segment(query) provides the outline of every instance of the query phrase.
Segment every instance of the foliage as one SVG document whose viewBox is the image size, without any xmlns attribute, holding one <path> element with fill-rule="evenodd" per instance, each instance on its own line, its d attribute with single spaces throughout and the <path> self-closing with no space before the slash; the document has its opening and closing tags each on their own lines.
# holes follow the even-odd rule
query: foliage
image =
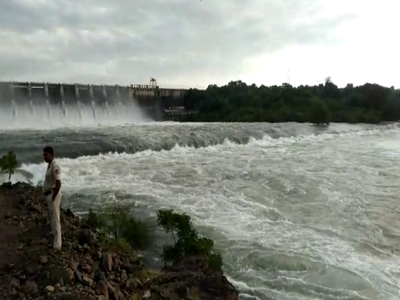
<svg viewBox="0 0 400 300">
<path fill-rule="evenodd" d="M 326 103 L 314 99 L 313 103 L 311 104 L 309 113 L 310 119 L 309 121 L 317 125 L 325 125 L 329 124 L 329 117 L 330 119 L 329 109 Z"/>
<path fill-rule="evenodd" d="M 183 121 L 220 122 L 309 122 L 317 124 L 327 124 L 331 122 L 364 123 L 379 123 L 383 121 L 396 121 L 400 119 L 400 90 L 369 83 L 356 87 L 350 84 L 343 88 L 338 88 L 329 76 L 323 84 L 312 86 L 304 86 L 294 87 L 286 83 L 279 86 L 264 86 L 248 85 L 241 81 L 233 81 L 224 86 L 209 85 L 206 90 L 191 89 L 184 95 L 184 106 L 191 111 L 197 111 L 197 114 L 190 114 L 185 116 Z"/>
<path fill-rule="evenodd" d="M 0 160 L 0 167 L 2 172 L 7 172 L 9 176 L 8 180 L 10 181 L 11 180 L 11 176 L 14 174 L 15 170 L 17 167 L 18 163 L 17 159 L 16 154 L 11 151 L 9 151 L 8 154 L 4 155 Z"/>
<path fill-rule="evenodd" d="M 222 264 L 222 256 L 213 250 L 214 242 L 210 239 L 199 236 L 198 232 L 194 229 L 189 215 L 176 213 L 172 210 L 168 209 L 169 210 L 158 210 L 157 221 L 158 225 L 162 227 L 167 233 L 171 233 L 174 240 L 174 245 L 165 245 L 163 248 L 162 259 L 164 264 L 177 262 L 185 256 L 191 255 L 198 256 L 196 255 L 203 256 L 208 260 L 209 267 L 215 270 L 221 270 Z"/>
<path fill-rule="evenodd" d="M 43 193 L 44 189 L 43 188 L 43 182 L 40 181 L 35 187 L 35 190 L 38 192 Z"/>
<path fill-rule="evenodd" d="M 101 218 L 99 214 L 96 213 L 91 209 L 90 208 L 88 213 L 83 220 L 83 223 L 90 228 L 95 229 L 100 229 L 104 228 L 104 218 Z"/>
<path fill-rule="evenodd" d="M 125 207 L 120 206 L 116 206 L 104 212 L 93 213 L 93 210 L 89 210 L 89 212 L 84 218 L 83 223 L 89 227 L 95 229 L 97 229 L 106 237 L 105 242 L 121 249 L 126 249 L 128 244 L 133 249 L 146 249 L 151 244 L 152 238 L 151 228 L 148 222 L 135 219 L 132 215 L 130 210 Z"/>
</svg>

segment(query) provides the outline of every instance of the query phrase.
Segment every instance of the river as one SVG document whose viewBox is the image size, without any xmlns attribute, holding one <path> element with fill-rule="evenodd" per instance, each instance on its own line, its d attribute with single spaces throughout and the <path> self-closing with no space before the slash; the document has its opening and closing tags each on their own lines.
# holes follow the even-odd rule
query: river
<svg viewBox="0 0 400 300">
<path fill-rule="evenodd" d="M 42 148 L 47 145 L 54 146 L 63 175 L 63 206 L 80 212 L 114 203 L 126 203 L 135 208 L 136 214 L 154 218 L 158 209 L 167 207 L 188 213 L 201 233 L 215 240 L 217 249 L 223 254 L 226 275 L 240 290 L 242 299 L 372 299 L 377 300 L 400 299 L 400 126 L 396 124 L 380 125 L 360 125 L 332 124 L 326 128 L 315 127 L 309 124 L 286 123 L 270 124 L 215 123 L 203 124 L 157 123 L 140 116 L 135 120 L 110 114 L 95 119 L 68 116 L 66 121 L 42 117 L 42 123 L 22 116 L 6 117 L 4 112 L 0 116 L 0 154 L 12 149 L 23 163 L 21 169 L 32 176 L 34 182 L 41 181 L 46 167 L 42 160 Z M 25 180 L 23 174 L 17 173 L 12 180 Z"/>
</svg>

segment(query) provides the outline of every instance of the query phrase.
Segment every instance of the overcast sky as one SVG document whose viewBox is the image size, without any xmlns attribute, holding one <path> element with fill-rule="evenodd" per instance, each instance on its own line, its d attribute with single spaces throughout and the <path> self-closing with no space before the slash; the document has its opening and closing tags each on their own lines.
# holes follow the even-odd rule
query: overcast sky
<svg viewBox="0 0 400 300">
<path fill-rule="evenodd" d="M 124 84 L 149 82 L 150 77 L 156 78 L 160 86 L 205 87 L 209 84 L 225 84 L 231 80 L 242 80 L 248 83 L 271 85 L 286 82 L 289 74 L 292 85 L 314 84 L 328 76 L 341 87 L 347 83 L 362 84 L 369 82 L 398 87 L 400 66 L 400 44 L 397 31 L 400 26 L 398 15 L 400 4 L 399 0 L 217 0 L 26 0 L 1 0 L 0 11 L 0 80 L 7 80 Z"/>
</svg>

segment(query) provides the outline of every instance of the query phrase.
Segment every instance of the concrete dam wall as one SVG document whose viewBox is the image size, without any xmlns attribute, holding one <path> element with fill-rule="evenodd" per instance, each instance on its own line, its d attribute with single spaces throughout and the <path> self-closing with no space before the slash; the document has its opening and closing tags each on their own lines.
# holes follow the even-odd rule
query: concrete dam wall
<svg viewBox="0 0 400 300">
<path fill-rule="evenodd" d="M 8 108 L 15 111 L 19 108 L 28 107 L 58 107 L 63 110 L 70 106 L 89 106 L 93 109 L 106 109 L 110 106 L 120 105 L 136 105 L 153 119 L 158 120 L 170 119 L 169 112 L 172 108 L 179 107 L 184 110 L 183 99 L 186 89 L 170 89 L 160 88 L 154 84 L 147 85 L 137 84 L 128 86 L 110 85 L 95 85 L 30 82 L 0 82 L 0 109 Z"/>
</svg>

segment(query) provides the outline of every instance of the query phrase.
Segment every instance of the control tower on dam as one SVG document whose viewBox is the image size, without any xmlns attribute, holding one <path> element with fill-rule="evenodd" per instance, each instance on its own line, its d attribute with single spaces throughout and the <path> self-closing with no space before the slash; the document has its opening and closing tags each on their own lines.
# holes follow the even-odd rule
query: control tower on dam
<svg viewBox="0 0 400 300">
<path fill-rule="evenodd" d="M 36 82 L 0 82 L 0 107 L 18 107 L 22 106 L 55 105 L 65 106 L 82 104 L 85 105 L 107 106 L 117 104 L 130 104 L 134 103 L 150 114 L 158 119 L 162 118 L 171 107 L 183 106 L 183 102 L 186 89 L 176 89 L 160 88 L 157 84 L 156 80 L 152 78 L 149 84 L 132 84 L 128 86 L 112 85 L 72 84 Z"/>
</svg>

